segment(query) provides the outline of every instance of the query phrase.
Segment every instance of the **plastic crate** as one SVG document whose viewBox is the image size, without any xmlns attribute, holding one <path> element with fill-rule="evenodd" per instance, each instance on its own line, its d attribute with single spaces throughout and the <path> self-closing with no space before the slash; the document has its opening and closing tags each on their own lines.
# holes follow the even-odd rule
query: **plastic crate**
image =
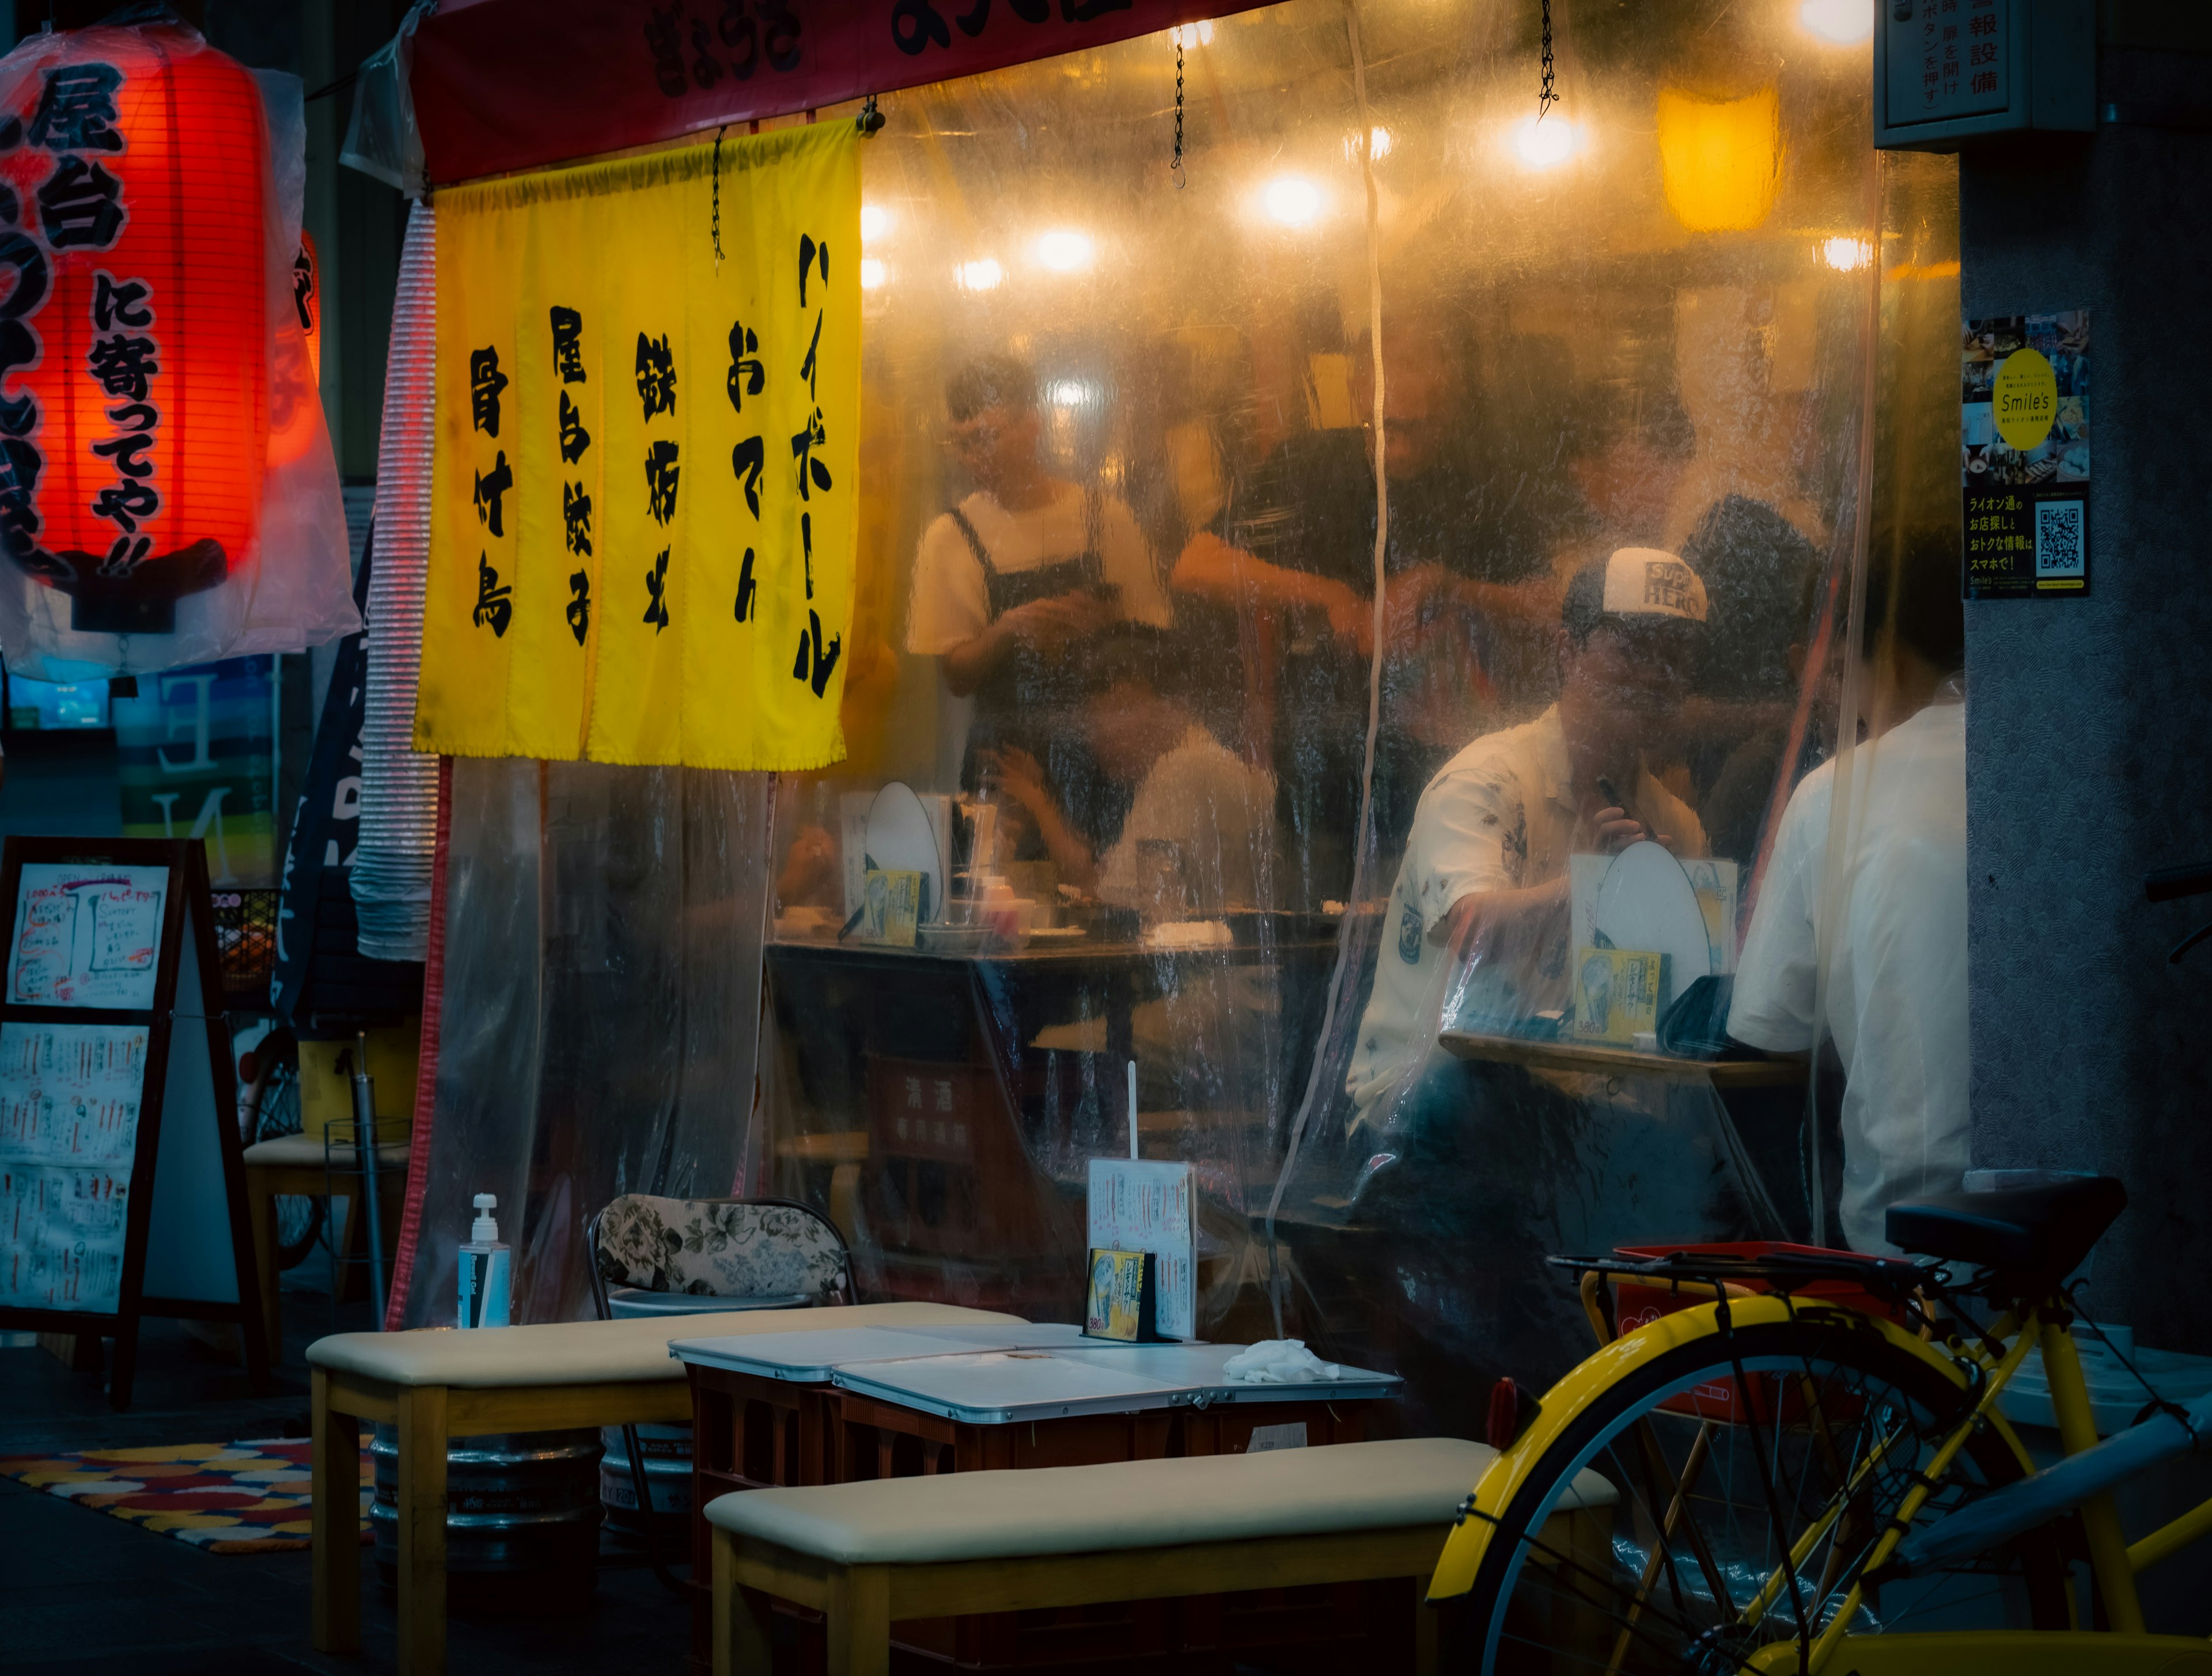
<svg viewBox="0 0 2212 1676">
<path fill-rule="evenodd" d="M 279 891 L 274 888 L 216 888 L 210 895 L 225 1011 L 267 1011 L 270 1002 L 270 986 L 275 959 Z"/>
<path fill-rule="evenodd" d="M 1795 1424 L 1806 1412 L 1799 1381 L 1787 1384 L 1778 1376 L 1757 1376 L 1749 1402 L 1730 1376 L 1661 1404 L 1664 1410 L 1716 1422 L 1773 1424 L 1776 1388 L 1781 1386 L 1778 1410 L 1783 1424 Z M 1620 1277 L 1614 1283 L 1614 1320 L 1624 1336 L 1669 1314 L 1711 1303 L 1711 1297 L 1694 1291 L 1677 1291 L 1667 1284 Z M 1852 1258 L 1856 1254 L 1781 1242 L 1747 1242 L 1615 1248 L 1617 1256 L 1647 1261 L 1679 1254 L 1721 1256 L 1745 1260 L 1793 1255 Z M 1791 1296 L 1906 1324 L 1904 1310 L 1846 1278 L 1809 1280 L 1787 1288 Z M 1778 1290 L 1771 1280 L 1747 1278 L 1735 1283 L 1752 1293 L 1765 1293 Z M 1831 1412 L 1832 1423 L 1844 1418 Z"/>
</svg>

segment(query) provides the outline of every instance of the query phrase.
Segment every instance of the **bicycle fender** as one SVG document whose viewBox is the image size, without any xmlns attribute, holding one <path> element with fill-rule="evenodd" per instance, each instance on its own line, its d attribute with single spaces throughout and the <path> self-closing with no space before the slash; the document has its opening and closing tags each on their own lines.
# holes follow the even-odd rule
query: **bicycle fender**
<svg viewBox="0 0 2212 1676">
<path fill-rule="evenodd" d="M 1551 1445 L 1615 1383 L 1661 1357 L 1687 1344 L 1717 1334 L 1717 1303 L 1705 1303 L 1667 1315 L 1622 1335 L 1576 1367 L 1544 1395 L 1538 1414 L 1521 1437 L 1493 1460 L 1463 1503 L 1428 1587 L 1426 1600 L 1440 1602 L 1470 1591 L 1497 1523 Z M 1875 1333 L 1942 1373 L 1953 1383 L 1965 1389 L 1967 1378 L 1960 1366 L 1935 1346 L 1884 1319 L 1827 1304 L 1774 1294 L 1730 1299 L 1731 1323 L 1744 1328 L 1831 1315 L 1845 1316 L 1854 1327 Z"/>
</svg>

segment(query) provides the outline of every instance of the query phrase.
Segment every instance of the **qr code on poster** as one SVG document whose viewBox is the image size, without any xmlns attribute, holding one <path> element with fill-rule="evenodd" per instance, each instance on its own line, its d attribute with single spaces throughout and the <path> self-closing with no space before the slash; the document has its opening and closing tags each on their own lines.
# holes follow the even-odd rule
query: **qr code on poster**
<svg viewBox="0 0 2212 1676">
<path fill-rule="evenodd" d="M 2079 501 L 2051 501 L 2037 503 L 2035 535 L 2036 573 L 2039 577 L 2082 577 L 2086 572 L 2086 557 L 2084 549 L 2084 503 Z"/>
</svg>

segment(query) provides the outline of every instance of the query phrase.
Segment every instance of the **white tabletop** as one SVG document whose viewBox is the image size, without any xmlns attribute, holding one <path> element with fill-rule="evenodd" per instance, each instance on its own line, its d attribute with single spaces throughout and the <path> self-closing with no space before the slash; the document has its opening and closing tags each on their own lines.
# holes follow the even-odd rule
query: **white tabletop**
<svg viewBox="0 0 2212 1676">
<path fill-rule="evenodd" d="M 1081 1328 L 1068 1324 L 1008 1322 L 919 1328 L 854 1327 L 781 1333 L 678 1339 L 669 1342 L 669 1354 L 684 1362 L 792 1382 L 827 1383 L 840 1367 L 909 1358 L 1060 1347 L 1080 1339 Z"/>
<path fill-rule="evenodd" d="M 1289 1384 L 1247 1384 L 1227 1380 L 1222 1365 L 1244 1346 L 1201 1344 L 1111 1345 L 1092 1340 L 1049 1350 L 945 1356 L 842 1366 L 832 1375 L 839 1388 L 958 1421 L 989 1424 L 1079 1415 L 1223 1404 L 1389 1398 L 1399 1394 L 1403 1381 L 1393 1375 L 1346 1367 L 1338 1380 Z"/>
</svg>

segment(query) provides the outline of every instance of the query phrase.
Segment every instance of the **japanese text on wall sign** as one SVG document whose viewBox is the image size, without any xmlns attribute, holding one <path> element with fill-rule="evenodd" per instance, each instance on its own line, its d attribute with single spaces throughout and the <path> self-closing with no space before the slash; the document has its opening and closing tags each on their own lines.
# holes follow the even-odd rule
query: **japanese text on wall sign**
<svg viewBox="0 0 2212 1676">
<path fill-rule="evenodd" d="M 430 582 L 416 733 L 419 749 L 455 753 L 796 770 L 838 760 L 839 663 L 851 612 L 859 398 L 858 135 L 842 122 L 723 143 L 719 170 L 722 260 L 708 234 L 715 168 L 712 147 L 445 192 L 439 202 L 440 389 Z"/>
<path fill-rule="evenodd" d="M 807 43 L 803 19 L 787 0 L 702 0 L 695 15 L 683 0 L 649 6 L 641 29 L 655 83 L 663 95 L 672 100 L 714 89 L 727 78 L 744 83 L 762 73 L 786 76 L 802 68 Z M 994 0 L 889 0 L 883 9 L 890 39 L 899 52 L 910 57 L 954 46 L 956 28 L 967 39 L 980 39 L 993 22 Z M 1083 25 L 1133 7 L 1134 0 L 1006 0 L 1000 16 L 1029 26 L 1048 25 L 1056 15 L 1062 24 Z"/>
</svg>

